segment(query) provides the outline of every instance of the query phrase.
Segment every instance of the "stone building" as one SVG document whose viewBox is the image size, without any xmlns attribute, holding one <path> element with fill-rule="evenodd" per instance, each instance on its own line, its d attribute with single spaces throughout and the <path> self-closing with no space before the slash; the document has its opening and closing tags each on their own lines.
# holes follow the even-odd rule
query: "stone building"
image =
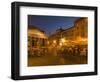
<svg viewBox="0 0 100 82">
<path fill-rule="evenodd" d="M 44 31 L 43 31 L 37 27 L 33 26 L 28 26 L 28 54 L 31 55 L 36 55 L 34 54 L 39 55 L 42 50 L 46 47 L 47 41 L 47 37 Z"/>
<path fill-rule="evenodd" d="M 53 43 L 58 45 L 62 45 L 64 43 L 66 45 L 68 45 L 65 43 L 69 43 L 68 44 L 71 43 L 71 44 L 74 43 L 74 44 L 79 42 L 80 44 L 82 41 L 86 42 L 87 45 L 88 30 L 88 22 L 87 18 L 83 17 L 85 18 L 80 18 L 75 21 L 74 26 L 71 27 L 67 29 L 63 29 L 61 28 L 59 29 L 53 34 L 48 38 L 50 43 L 52 44 Z"/>
<path fill-rule="evenodd" d="M 66 40 L 74 40 L 76 36 L 75 35 L 75 27 L 73 27 L 75 26 L 71 27 L 67 29 L 64 30 L 62 34 L 62 38 L 64 38 L 64 36 Z"/>
<path fill-rule="evenodd" d="M 88 36 L 88 19 L 86 18 L 81 18 L 75 21 L 75 26 L 74 24 L 75 28 L 75 32 L 76 36 L 81 36 L 79 37 L 87 38 Z"/>
</svg>

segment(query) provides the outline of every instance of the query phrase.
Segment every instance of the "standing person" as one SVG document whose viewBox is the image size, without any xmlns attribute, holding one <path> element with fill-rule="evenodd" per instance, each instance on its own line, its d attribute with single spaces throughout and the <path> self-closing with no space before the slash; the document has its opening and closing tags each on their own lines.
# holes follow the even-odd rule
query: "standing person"
<svg viewBox="0 0 100 82">
<path fill-rule="evenodd" d="M 75 55 L 78 55 L 76 56 L 80 55 L 80 51 L 81 51 L 78 45 L 77 47 L 76 45 L 75 50 Z"/>
<path fill-rule="evenodd" d="M 71 46 L 68 51 L 69 55 L 72 55 L 73 51 Z"/>
</svg>

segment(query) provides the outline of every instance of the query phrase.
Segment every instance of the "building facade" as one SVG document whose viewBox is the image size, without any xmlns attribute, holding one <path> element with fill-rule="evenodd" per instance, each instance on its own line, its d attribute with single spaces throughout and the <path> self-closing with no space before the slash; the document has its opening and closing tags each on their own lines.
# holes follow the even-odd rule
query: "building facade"
<svg viewBox="0 0 100 82">
<path fill-rule="evenodd" d="M 75 26 L 75 30 L 76 36 L 81 36 L 79 37 L 87 38 L 88 36 L 88 19 L 86 18 L 81 18 L 75 21 L 75 25 L 73 26 Z"/>
<path fill-rule="evenodd" d="M 28 55 L 33 55 L 34 56 L 38 55 L 38 56 L 42 54 L 41 52 L 44 50 L 45 50 L 47 43 L 47 37 L 44 31 L 43 31 L 37 27 L 33 26 L 28 26 Z"/>
<path fill-rule="evenodd" d="M 82 43 L 80 42 L 84 43 L 82 41 L 86 42 L 83 44 L 87 44 L 88 32 L 88 20 L 85 16 L 84 18 L 80 18 L 75 21 L 74 26 L 67 29 L 61 29 L 61 28 L 56 31 L 58 32 L 56 32 L 49 37 L 49 42 L 52 43 L 56 43 L 58 45 L 62 45 L 63 44 L 68 45 L 69 44 Z"/>
</svg>

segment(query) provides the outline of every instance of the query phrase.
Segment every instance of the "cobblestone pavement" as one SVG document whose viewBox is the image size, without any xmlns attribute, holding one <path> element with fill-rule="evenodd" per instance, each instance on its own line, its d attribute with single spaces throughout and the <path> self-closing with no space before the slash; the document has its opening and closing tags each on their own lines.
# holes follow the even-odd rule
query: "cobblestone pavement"
<svg viewBox="0 0 100 82">
<path fill-rule="evenodd" d="M 68 65 L 81 64 L 87 64 L 87 57 L 85 56 L 77 56 L 73 55 L 69 56 L 62 56 L 64 57 L 60 56 L 50 55 L 46 55 L 44 56 L 35 57 L 33 56 L 28 56 L 28 66 L 43 66 L 56 65 Z"/>
</svg>

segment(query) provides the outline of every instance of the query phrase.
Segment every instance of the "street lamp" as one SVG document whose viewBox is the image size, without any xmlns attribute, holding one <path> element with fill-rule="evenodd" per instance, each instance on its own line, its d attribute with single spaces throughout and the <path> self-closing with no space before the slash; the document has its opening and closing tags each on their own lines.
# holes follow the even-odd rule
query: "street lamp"
<svg viewBox="0 0 100 82">
<path fill-rule="evenodd" d="M 65 44 L 66 41 L 65 38 L 61 38 L 59 45 L 61 46 Z"/>
<path fill-rule="evenodd" d="M 62 43 L 60 41 L 59 45 L 62 46 Z"/>
<path fill-rule="evenodd" d="M 53 43 L 56 44 L 56 40 L 53 40 Z"/>
<path fill-rule="evenodd" d="M 66 39 L 65 41 L 65 38 L 61 38 L 61 42 L 64 43 L 65 43 Z"/>
</svg>

